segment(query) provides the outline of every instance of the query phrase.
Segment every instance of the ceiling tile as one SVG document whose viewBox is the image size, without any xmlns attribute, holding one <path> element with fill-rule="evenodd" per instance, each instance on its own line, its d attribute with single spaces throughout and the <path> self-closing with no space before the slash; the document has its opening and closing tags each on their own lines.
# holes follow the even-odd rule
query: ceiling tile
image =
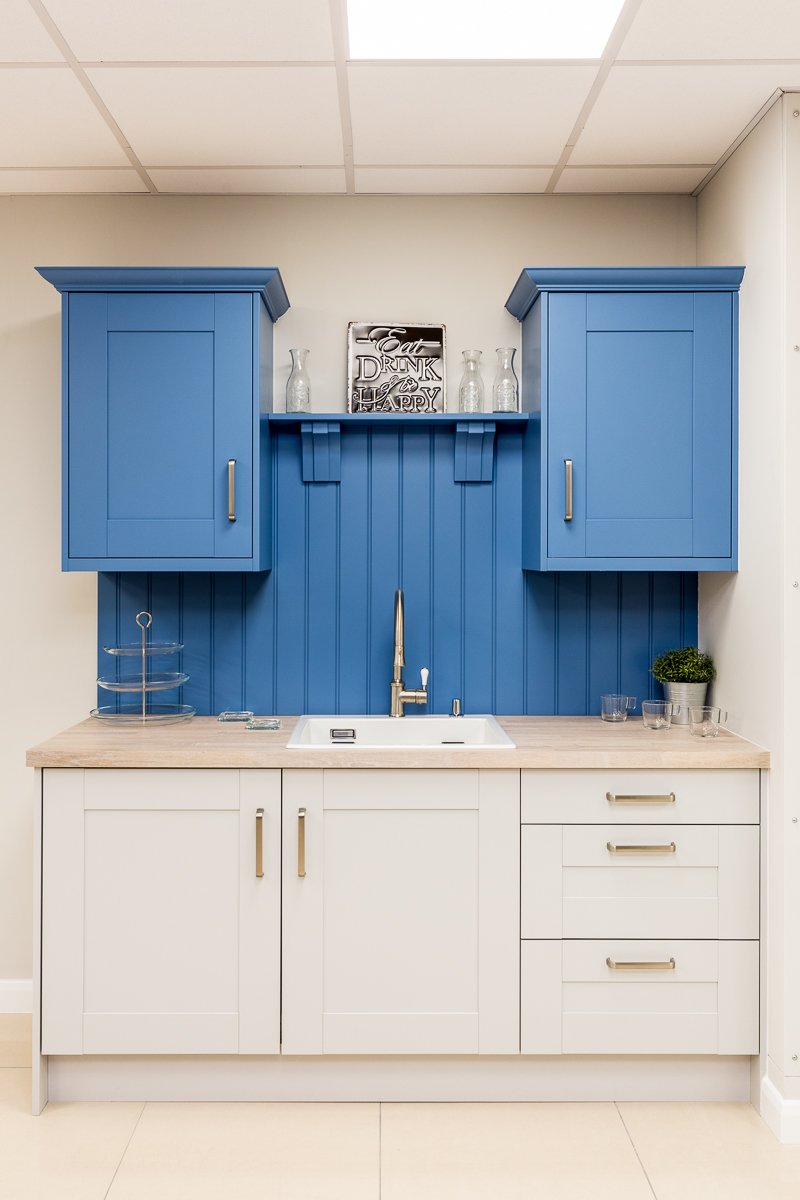
<svg viewBox="0 0 800 1200">
<path fill-rule="evenodd" d="M 606 165 L 689 164 L 715 162 L 738 136 L 777 87 L 800 78 L 800 67 L 785 68 L 778 64 L 772 66 L 638 67 L 613 67 L 571 156 L 570 165 Z"/>
<path fill-rule="evenodd" d="M 540 165 L 557 161 L 597 71 L 591 66 L 460 65 L 350 64 L 349 75 L 355 163 L 359 165 Z"/>
<path fill-rule="evenodd" d="M 106 124 L 70 70 L 54 68 L 33 69 L 5 67 L 0 70 L 0 112 L 14 115 L 0 122 L 0 167 L 73 166 L 103 166 L 128 165 L 128 160 Z"/>
<path fill-rule="evenodd" d="M 191 68 L 146 67 L 90 68 L 87 73 L 141 160 L 149 166 L 329 166 L 342 164 L 343 154 L 335 71 L 332 66 L 313 67 Z"/>
<path fill-rule="evenodd" d="M 265 61 L 324 60 L 333 58 L 329 0 L 223 0 L 73 0 L 47 0 L 48 10 L 75 54 L 82 61 L 217 61 L 224 60 Z"/>
<path fill-rule="evenodd" d="M 552 173 L 552 167 L 536 168 L 483 168 L 479 167 L 421 168 L 400 167 L 396 168 L 355 168 L 355 189 L 357 193 L 406 194 L 477 194 L 540 193 L 544 191 Z"/>
<path fill-rule="evenodd" d="M 0 4 L 0 62 L 64 62 L 63 58 L 26 0 L 3 0 Z"/>
<path fill-rule="evenodd" d="M 763 58 L 784 59 L 800 57 L 800 5 L 796 0 L 707 0 L 643 0 L 619 55 L 620 59 L 746 59 Z"/>
<path fill-rule="evenodd" d="M 191 194 L 259 194 L 344 193 L 346 189 L 344 168 L 232 169 L 191 169 L 181 170 L 154 168 L 149 173 L 159 192 Z"/>
<path fill-rule="evenodd" d="M 134 169 L 106 170 L 72 170 L 68 169 L 42 170 L 0 170 L 0 194 L 19 194 L 26 193 L 65 194 L 90 193 L 97 194 L 146 192 L 147 188 Z"/>
<path fill-rule="evenodd" d="M 654 193 L 687 194 L 694 190 L 711 168 L 713 164 L 706 166 L 683 167 L 663 166 L 605 168 L 565 168 L 555 188 L 556 193 Z"/>
</svg>

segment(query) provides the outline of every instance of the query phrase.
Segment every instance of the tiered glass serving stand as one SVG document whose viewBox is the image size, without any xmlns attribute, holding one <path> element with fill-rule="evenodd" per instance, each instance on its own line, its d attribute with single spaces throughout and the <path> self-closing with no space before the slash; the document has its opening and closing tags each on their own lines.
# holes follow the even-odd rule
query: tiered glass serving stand
<svg viewBox="0 0 800 1200">
<path fill-rule="evenodd" d="M 124 697 L 115 704 L 91 709 L 91 717 L 113 724 L 134 725 L 175 722 L 190 719 L 197 711 L 189 705 L 152 700 L 152 696 L 181 687 L 190 677 L 182 671 L 155 672 L 151 670 L 152 658 L 177 654 L 184 646 L 177 642 L 156 642 L 149 639 L 148 634 L 152 624 L 152 615 L 147 611 L 136 613 L 136 623 L 141 632 L 141 641 L 103 648 L 106 654 L 134 663 L 140 669 L 130 672 L 121 669 L 116 677 L 98 677 L 97 682 L 101 688 Z"/>
</svg>

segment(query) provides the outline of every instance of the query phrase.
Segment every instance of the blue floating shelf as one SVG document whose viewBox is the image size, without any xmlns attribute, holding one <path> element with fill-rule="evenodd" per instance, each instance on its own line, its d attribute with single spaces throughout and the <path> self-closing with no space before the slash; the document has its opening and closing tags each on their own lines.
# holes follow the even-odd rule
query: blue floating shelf
<svg viewBox="0 0 800 1200">
<path fill-rule="evenodd" d="M 498 427 L 521 427 L 530 420 L 529 413 L 466 413 L 448 412 L 419 414 L 309 413 L 272 413 L 263 415 L 271 423 L 300 428 L 303 483 L 341 482 L 341 428 L 426 425 L 453 430 L 454 436 L 454 481 L 462 483 L 492 483 L 494 469 L 494 442 Z"/>
<path fill-rule="evenodd" d="M 337 412 L 321 413 L 308 412 L 302 413 L 281 413 L 265 414 L 270 423 L 299 425 L 309 423 L 337 423 L 346 425 L 371 424 L 379 425 L 388 424 L 421 424 L 425 423 L 447 425 L 476 422 L 481 423 L 492 422 L 501 425 L 521 425 L 527 423 L 531 416 L 528 412 L 507 413 L 462 413 L 456 412 L 411 414 L 385 413 L 378 414 Z"/>
</svg>

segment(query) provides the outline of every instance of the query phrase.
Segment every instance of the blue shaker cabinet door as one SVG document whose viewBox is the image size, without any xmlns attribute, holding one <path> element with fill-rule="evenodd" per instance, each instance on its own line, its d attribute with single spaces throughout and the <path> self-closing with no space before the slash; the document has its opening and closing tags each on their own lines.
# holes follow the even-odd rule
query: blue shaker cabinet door
<svg viewBox="0 0 800 1200">
<path fill-rule="evenodd" d="M 723 558 L 731 556 L 732 378 L 733 299 L 730 293 L 600 293 L 555 295 L 551 296 L 548 397 L 548 557 L 605 560 L 662 559 Z M 573 519 L 565 520 L 565 458 L 572 461 Z"/>
<path fill-rule="evenodd" d="M 69 302 L 69 364 L 68 393 L 69 447 L 69 558 L 74 559 L 115 559 L 138 560 L 252 557 L 253 435 L 252 302 L 248 294 L 72 293 Z M 228 460 L 235 462 L 234 522 L 228 519 Z"/>
</svg>

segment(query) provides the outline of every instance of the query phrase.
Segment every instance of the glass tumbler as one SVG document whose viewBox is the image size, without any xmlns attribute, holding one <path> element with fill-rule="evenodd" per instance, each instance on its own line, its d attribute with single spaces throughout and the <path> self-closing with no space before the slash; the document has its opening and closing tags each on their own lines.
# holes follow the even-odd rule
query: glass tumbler
<svg viewBox="0 0 800 1200">
<path fill-rule="evenodd" d="M 642 701 L 642 717 L 644 725 L 651 729 L 670 729 L 673 715 L 680 711 L 680 707 L 669 701 Z"/>
<path fill-rule="evenodd" d="M 604 721 L 613 722 L 623 722 L 627 720 L 628 713 L 636 707 L 636 697 L 616 694 L 605 694 L 600 696 L 601 704 L 601 717 Z"/>
<path fill-rule="evenodd" d="M 728 713 L 715 706 L 691 706 L 689 710 L 690 734 L 699 737 L 717 737 L 720 727 L 728 720 Z"/>
</svg>

